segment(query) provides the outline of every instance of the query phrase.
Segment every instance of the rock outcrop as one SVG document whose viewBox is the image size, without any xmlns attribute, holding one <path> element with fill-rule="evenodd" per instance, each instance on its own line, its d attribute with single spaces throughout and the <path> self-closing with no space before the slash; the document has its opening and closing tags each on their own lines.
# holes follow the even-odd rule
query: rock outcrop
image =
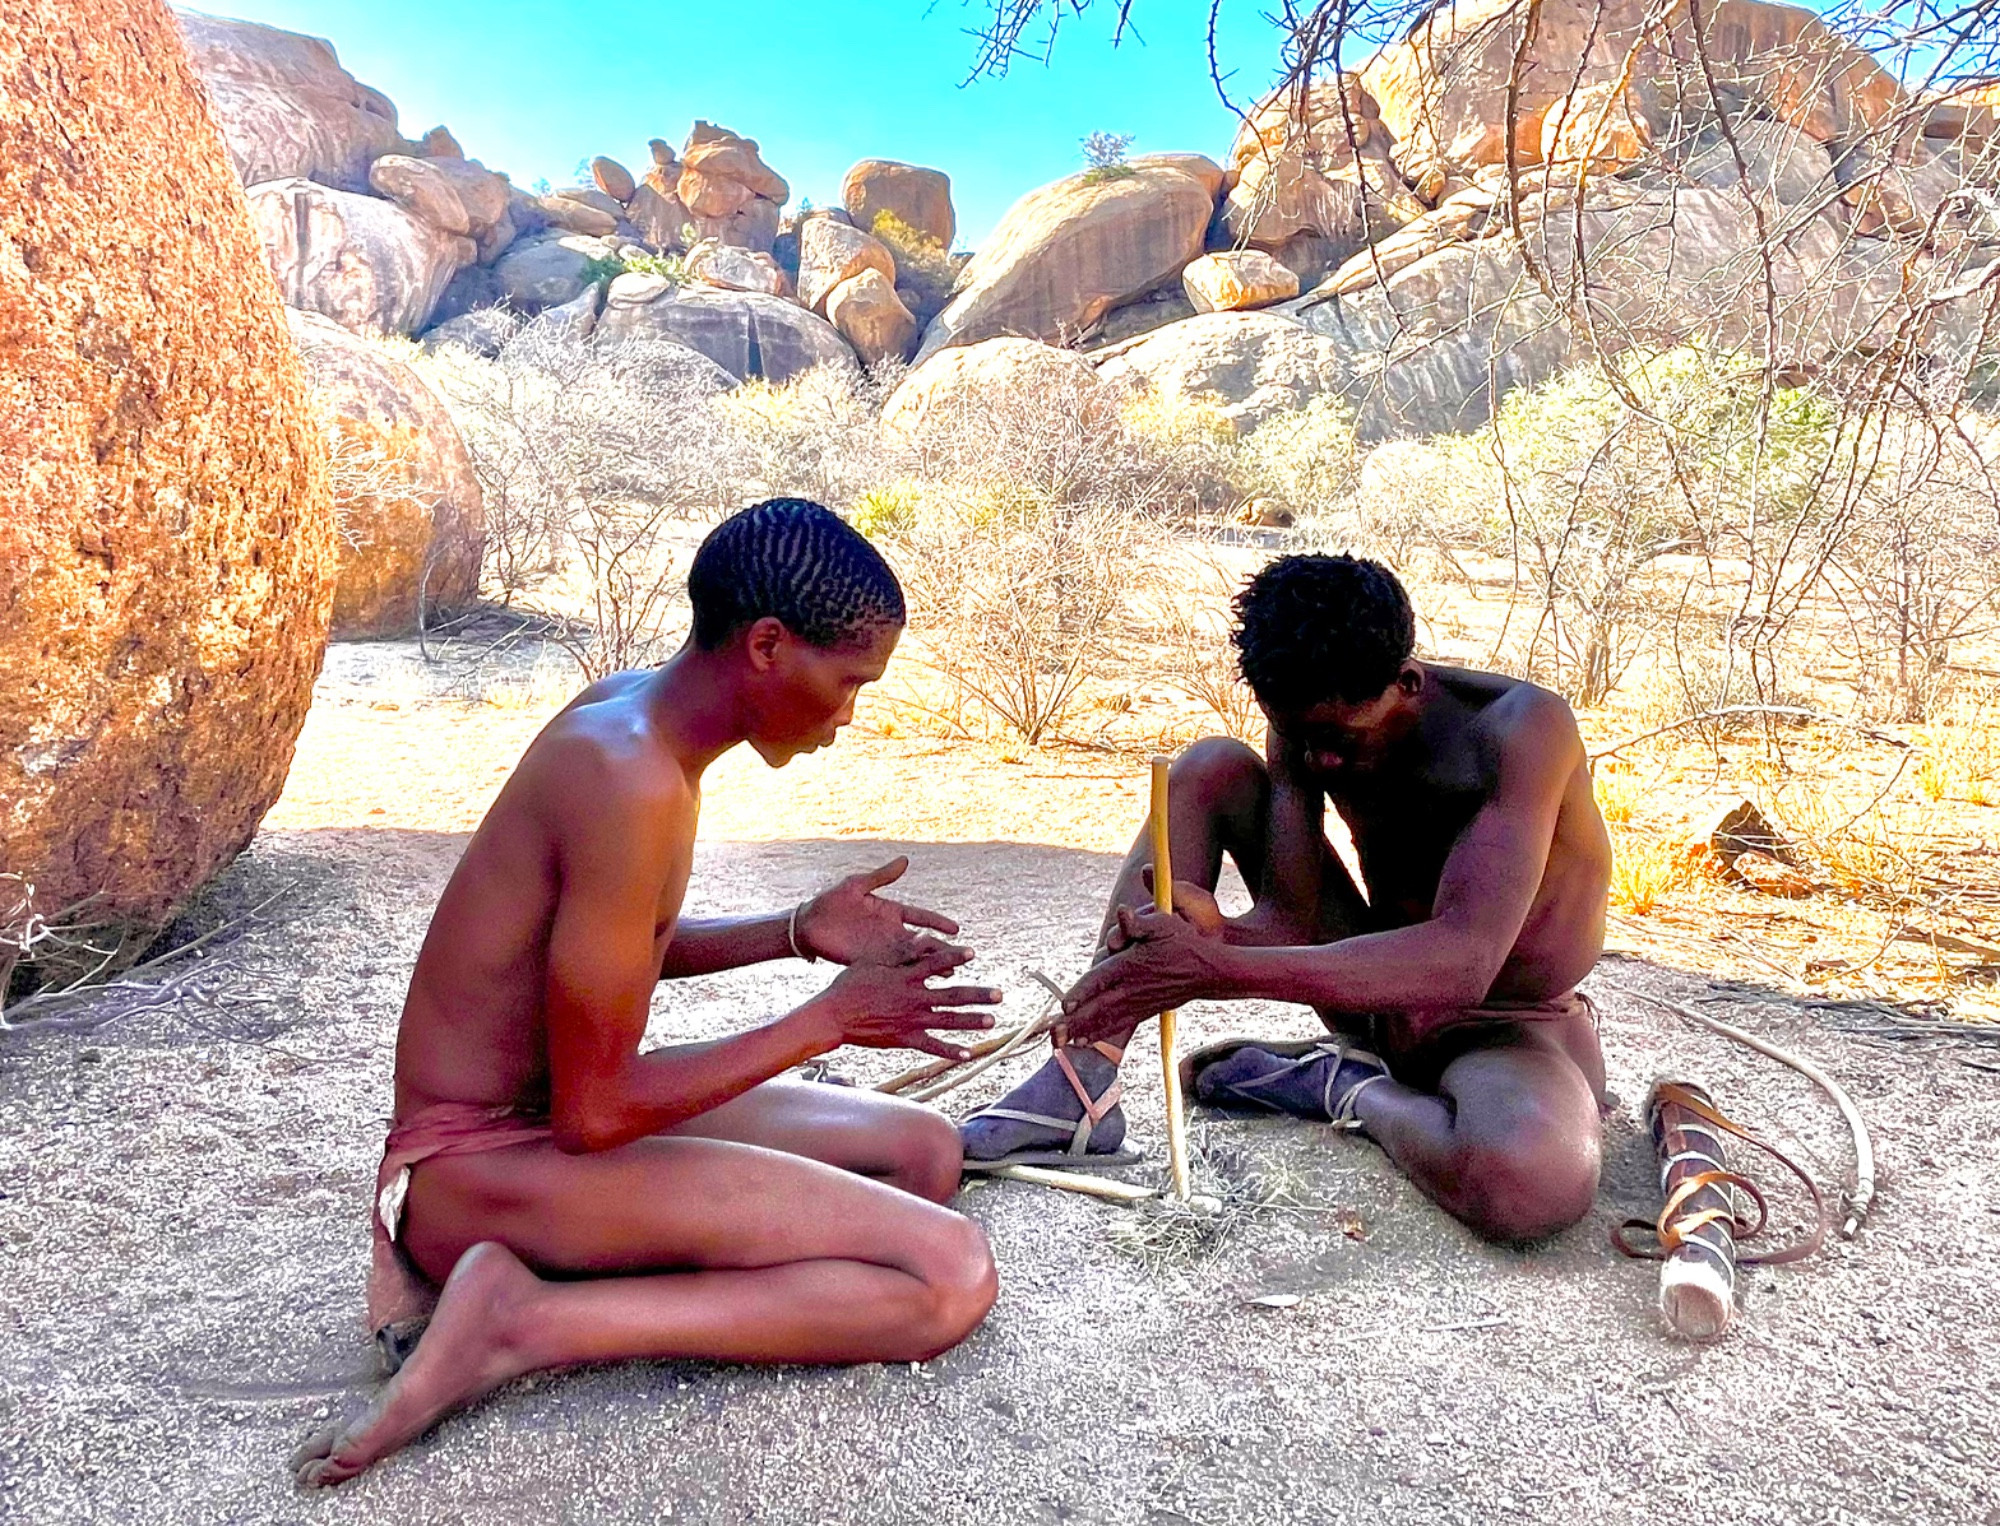
<svg viewBox="0 0 2000 1526">
<path fill-rule="evenodd" d="M 444 232 L 481 240 L 509 216 L 511 189 L 505 180 L 476 163 L 459 157 L 439 156 L 421 157 L 392 154 L 376 158 L 369 171 L 368 182 L 374 190 Z"/>
<path fill-rule="evenodd" d="M 288 305 L 318 312 L 355 331 L 410 335 L 425 327 L 454 273 L 477 258 L 472 240 L 448 233 L 386 199 L 335 190 L 304 179 L 290 179 L 252 186 L 248 195 L 250 212 L 263 242 L 267 262 Z"/>
<path fill-rule="evenodd" d="M 359 83 L 340 66 L 334 47 L 327 41 L 248 22 L 183 11 L 178 17 L 189 55 L 200 74 L 237 175 L 244 185 L 303 176 L 344 191 L 366 191 L 371 161 L 402 146 L 395 109 L 386 96 Z"/>
<path fill-rule="evenodd" d="M 1245 310 L 1268 306 L 1298 296 L 1300 288 L 1299 276 L 1271 255 L 1256 249 L 1213 253 L 1191 262 L 1182 273 L 1182 288 L 1190 304 L 1197 313 Z"/>
<path fill-rule="evenodd" d="M 159 0 L 16 0 L 0 41 L 0 249 L 0 467 L 11 487 L 0 525 L 0 872 L 32 884 L 39 914 L 92 928 L 89 942 L 133 954 L 251 835 L 282 787 L 322 655 L 334 573 L 332 519 L 320 433 L 238 183 L 171 14 Z"/>
<path fill-rule="evenodd" d="M 830 293 L 835 287 L 870 269 L 884 277 L 893 292 L 897 272 L 893 256 L 879 240 L 831 216 L 815 216 L 805 219 L 799 227 L 798 299 L 804 306 L 823 313 Z"/>
<path fill-rule="evenodd" d="M 793 283 L 771 255 L 720 243 L 714 240 L 703 240 L 690 249 L 685 260 L 686 272 L 691 280 L 728 290 L 756 292 L 783 297 L 791 294 Z"/>
<path fill-rule="evenodd" d="M 497 299 L 524 313 L 531 314 L 575 300 L 591 282 L 592 265 L 602 268 L 616 257 L 615 246 L 601 238 L 557 232 L 518 242 L 492 266 L 492 275 L 497 287 Z"/>
<path fill-rule="evenodd" d="M 656 339 L 675 341 L 703 354 L 739 380 L 759 378 L 780 384 L 824 364 L 855 371 L 854 353 L 831 324 L 788 300 L 759 293 L 729 291 L 697 284 L 676 287 L 659 276 L 628 274 L 614 279 L 596 332 L 600 343 Z"/>
<path fill-rule="evenodd" d="M 336 521 L 338 566 L 330 631 L 335 638 L 398 636 L 413 633 L 441 612 L 461 609 L 476 600 L 484 542 L 483 500 L 478 478 L 451 414 L 413 371 L 376 346 L 316 313 L 293 311 L 287 315 L 329 440 Z"/>
<path fill-rule="evenodd" d="M 961 276 L 955 295 L 925 334 L 919 359 L 942 350 L 1008 334 L 1047 341 L 1080 337 L 1116 305 L 1178 278 L 1183 267 L 1200 253 L 1215 206 L 1206 177 L 1174 164 L 1135 164 L 1122 174 L 1079 174 L 1029 193 L 1011 208 Z"/>
<path fill-rule="evenodd" d="M 1630 111 L 1649 138 L 1661 138 L 1674 119 L 1713 114 L 1696 59 L 1703 57 L 1737 111 L 1794 126 L 1819 142 L 1850 141 L 1892 120 L 1907 100 L 1899 86 L 1873 59 L 1831 31 L 1810 10 L 1754 0 L 1728 0 L 1695 13 L 1705 28 L 1697 50 L 1689 10 L 1676 8 L 1663 26 L 1642 0 L 1554 0 L 1537 8 L 1533 52 L 1518 84 L 1513 138 L 1516 164 L 1541 162 L 1545 122 L 1572 93 L 1627 84 L 1620 112 Z M 1473 168 L 1506 162 L 1510 82 L 1526 11 L 1513 0 L 1469 0 L 1434 12 L 1363 67 L 1358 78 L 1392 137 L 1401 173 L 1428 199 L 1443 194 Z"/>
<path fill-rule="evenodd" d="M 762 161 L 758 142 L 704 121 L 697 121 L 680 156 L 674 190 L 680 204 L 688 211 L 695 236 L 769 253 L 779 227 L 780 209 L 791 195 L 788 184 Z"/>
<path fill-rule="evenodd" d="M 1343 392 L 1351 374 L 1351 359 L 1341 345 L 1300 325 L 1296 320 L 1269 313 L 1212 312 L 1169 325 L 1100 355 L 1098 373 L 1102 382 L 1129 385 L 1174 401 L 1208 405 L 1243 435 L 1271 417 L 1299 408 L 1317 395 Z"/>
<path fill-rule="evenodd" d="M 1103 389 L 1091 362 L 1075 352 L 1028 339 L 1003 337 L 939 351 L 910 372 L 886 401 L 880 422 L 884 438 L 901 443 L 919 443 L 929 429 L 949 422 L 956 416 L 1008 397 L 1093 397 Z"/>
<path fill-rule="evenodd" d="M 956 222 L 949 177 L 943 171 L 890 160 L 864 159 L 852 166 L 844 178 L 841 193 L 843 206 L 856 227 L 872 233 L 878 216 L 886 212 L 923 237 L 949 249 L 956 236 Z"/>
<path fill-rule="evenodd" d="M 870 267 L 836 285 L 827 295 L 824 304 L 825 317 L 852 346 L 862 361 L 871 366 L 890 359 L 906 359 L 919 336 L 916 321 L 897 295 L 892 279 Z"/>
</svg>

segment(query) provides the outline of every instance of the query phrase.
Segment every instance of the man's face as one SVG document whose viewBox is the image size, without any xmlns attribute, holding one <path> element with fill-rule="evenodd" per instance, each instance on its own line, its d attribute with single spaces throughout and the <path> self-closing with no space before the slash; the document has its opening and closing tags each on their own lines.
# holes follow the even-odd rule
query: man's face
<svg viewBox="0 0 2000 1526">
<path fill-rule="evenodd" d="M 1308 773 L 1334 787 L 1344 780 L 1362 780 L 1380 771 L 1417 721 L 1415 698 L 1421 687 L 1421 671 L 1411 664 L 1382 693 L 1364 701 L 1327 700 L 1303 709 L 1263 709 L 1270 723 Z"/>
<path fill-rule="evenodd" d="M 881 679 L 901 633 L 901 626 L 876 627 L 863 640 L 829 649 L 816 647 L 770 620 L 776 631 L 751 630 L 751 654 L 757 675 L 751 745 L 771 767 L 781 767 L 795 757 L 831 744 L 840 728 L 850 724 L 860 687 Z"/>
</svg>

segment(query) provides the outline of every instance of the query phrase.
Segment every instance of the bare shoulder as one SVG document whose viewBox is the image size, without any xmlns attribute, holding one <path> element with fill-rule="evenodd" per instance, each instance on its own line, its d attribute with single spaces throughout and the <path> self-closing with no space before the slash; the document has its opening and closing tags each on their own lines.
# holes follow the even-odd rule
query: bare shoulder
<svg viewBox="0 0 2000 1526">
<path fill-rule="evenodd" d="M 565 832 L 623 832 L 636 823 L 654 823 L 694 806 L 695 792 L 674 754 L 658 737 L 642 701 L 643 674 L 617 674 L 590 686 L 544 728 L 524 754 L 513 781 L 527 790 L 546 820 Z"/>
<path fill-rule="evenodd" d="M 1537 769 L 1558 769 L 1565 776 L 1582 758 L 1582 740 L 1573 711 L 1561 696 L 1532 682 L 1503 675 L 1460 669 L 1439 669 L 1439 673 L 1453 693 L 1477 707 L 1475 730 L 1483 753 L 1496 764 Z"/>
</svg>

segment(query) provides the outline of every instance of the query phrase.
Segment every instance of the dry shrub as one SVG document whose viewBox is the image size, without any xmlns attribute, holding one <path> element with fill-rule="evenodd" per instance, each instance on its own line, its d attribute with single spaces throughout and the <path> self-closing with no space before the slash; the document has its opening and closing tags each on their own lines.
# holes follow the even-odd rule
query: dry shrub
<svg viewBox="0 0 2000 1526">
<path fill-rule="evenodd" d="M 896 269 L 896 289 L 920 325 L 927 325 L 948 303 L 959 270 L 947 245 L 905 222 L 892 212 L 885 210 L 876 213 L 870 232 L 890 250 Z"/>
<path fill-rule="evenodd" d="M 1609 891 L 1611 905 L 1634 916 L 1648 916 L 1666 896 L 1700 880 L 1710 859 L 1705 845 L 1683 839 L 1664 838 L 1637 832 L 1617 833 Z"/>
<path fill-rule="evenodd" d="M 1167 406 L 1133 393 L 1105 388 L 1086 375 L 1005 384 L 939 405 L 896 447 L 895 475 L 856 498 L 854 520 L 890 548 L 913 600 L 913 623 L 947 692 L 939 710 L 955 728 L 981 734 L 998 727 L 1032 745 L 1072 734 L 1089 684 L 1130 668 L 1134 615 L 1167 542 L 1165 526 L 1197 521 L 1233 501 L 1231 433 L 1212 409 Z"/>
<path fill-rule="evenodd" d="M 490 575 L 506 601 L 547 588 L 574 566 L 588 583 L 583 606 L 592 628 L 579 634 L 562 622 L 555 629 L 588 679 L 659 660 L 667 646 L 680 591 L 668 543 L 670 526 L 723 501 L 729 486 L 711 402 L 718 389 L 716 368 L 678 344 L 633 342 L 605 348 L 578 340 L 552 324 L 532 323 L 490 362 L 450 347 L 417 363 L 453 412 L 481 482 L 486 504 Z"/>
<path fill-rule="evenodd" d="M 1266 720 L 1256 698 L 1243 679 L 1237 653 L 1230 638 L 1233 621 L 1229 602 L 1240 585 L 1240 577 L 1222 563 L 1214 544 L 1200 544 L 1185 559 L 1184 575 L 1164 575 L 1151 600 L 1151 632 L 1161 647 L 1157 676 L 1208 709 L 1224 733 L 1262 749 Z"/>
<path fill-rule="evenodd" d="M 975 710 L 1032 746 L 1061 735 L 1075 713 L 1085 685 L 1117 664 L 1128 623 L 1128 598 L 1156 533 L 1146 522 L 1113 506 L 1048 503 L 1020 484 L 990 483 L 978 491 L 922 505 L 911 528 L 897 535 L 892 547 L 930 667 L 946 681 L 951 717 L 959 729 L 974 730 L 968 712 Z"/>
<path fill-rule="evenodd" d="M 730 485 L 730 502 L 741 505 L 773 496 L 803 496 L 839 509 L 855 501 L 881 474 L 876 423 L 882 400 L 900 378 L 901 368 L 890 365 L 859 381 L 845 368 L 821 366 L 780 385 L 753 379 L 716 398 L 710 406 L 720 455 L 715 468 Z"/>
<path fill-rule="evenodd" d="M 1335 395 L 1315 396 L 1302 407 L 1276 415 L 1255 428 L 1242 442 L 1238 471 L 1247 489 L 1300 519 L 1323 515 L 1352 493 L 1360 464 L 1353 412 L 1346 402 Z"/>
</svg>

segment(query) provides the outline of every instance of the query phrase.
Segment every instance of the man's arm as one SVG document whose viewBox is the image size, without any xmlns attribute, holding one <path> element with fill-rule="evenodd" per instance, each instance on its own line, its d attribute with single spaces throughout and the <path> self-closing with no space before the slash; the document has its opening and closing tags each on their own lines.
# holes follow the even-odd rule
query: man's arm
<svg viewBox="0 0 2000 1526">
<path fill-rule="evenodd" d="M 937 912 L 890 899 L 878 893 L 907 871 L 908 859 L 901 856 L 873 870 L 849 876 L 820 894 L 785 912 L 751 917 L 682 919 L 677 923 L 660 970 L 660 979 L 685 978 L 796 955 L 846 965 L 862 960 L 894 963 L 925 944 L 923 929 L 956 936 L 959 924 Z"/>
<path fill-rule="evenodd" d="M 684 1121 L 834 1046 L 838 1039 L 825 1022 L 802 1010 L 718 1043 L 646 1056 L 638 1054 L 655 980 L 655 927 L 661 890 L 674 870 L 675 849 L 689 825 L 693 799 L 679 782 L 637 784 L 592 748 L 564 762 L 565 787 L 550 808 L 556 812 L 560 886 L 548 949 L 545 996 L 554 1140 L 572 1153 L 603 1150 Z"/>
<path fill-rule="evenodd" d="M 856 966 L 797 1009 L 774 1021 L 719 1041 L 639 1053 L 655 979 L 655 922 L 661 888 L 675 869 L 675 847 L 691 826 L 692 798 L 678 782 L 636 784 L 593 750 L 563 761 L 565 787 L 556 803 L 560 890 L 548 951 L 545 997 L 553 1138 L 559 1148 L 575 1154 L 601 1151 L 671 1128 L 844 1043 L 910 1048 L 961 1059 L 963 1048 L 932 1036 L 928 1030 L 990 1028 L 991 1016 L 956 1010 L 999 1000 L 998 991 L 971 987 L 930 988 L 926 982 L 965 963 L 971 954 L 932 939 L 896 963 Z"/>
<path fill-rule="evenodd" d="M 1194 999 L 1276 999 L 1338 1011 L 1438 1011 L 1475 1005 L 1484 999 L 1512 951 L 1540 885 L 1567 783 L 1580 757 L 1581 743 L 1566 706 L 1552 696 L 1537 696 L 1500 741 L 1495 792 L 1461 834 L 1444 864 L 1430 919 L 1414 926 L 1306 947 L 1238 947 L 1197 933 L 1180 921 L 1144 912 L 1128 914 L 1130 934 L 1138 946 L 1091 971 L 1075 989 L 1066 1028 L 1073 1042 Z"/>
</svg>

